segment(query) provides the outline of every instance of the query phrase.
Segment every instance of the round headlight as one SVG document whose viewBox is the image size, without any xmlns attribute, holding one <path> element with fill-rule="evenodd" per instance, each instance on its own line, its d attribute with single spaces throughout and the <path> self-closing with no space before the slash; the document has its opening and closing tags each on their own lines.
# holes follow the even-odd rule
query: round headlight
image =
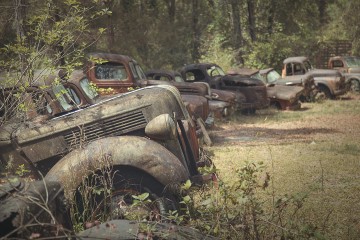
<svg viewBox="0 0 360 240">
<path fill-rule="evenodd" d="M 176 125 L 174 121 L 169 114 L 161 114 L 150 121 L 145 128 L 145 132 L 147 136 L 153 139 L 162 140 L 176 139 Z"/>
</svg>

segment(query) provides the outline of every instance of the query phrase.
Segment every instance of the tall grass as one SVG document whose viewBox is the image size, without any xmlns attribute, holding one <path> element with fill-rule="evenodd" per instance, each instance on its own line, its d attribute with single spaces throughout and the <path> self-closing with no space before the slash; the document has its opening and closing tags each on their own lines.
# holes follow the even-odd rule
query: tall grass
<svg viewBox="0 0 360 240">
<path fill-rule="evenodd" d="M 262 209 L 271 215 L 274 211 L 274 202 L 284 199 L 298 199 L 301 206 L 294 215 L 283 214 L 283 219 L 287 224 L 282 226 L 277 222 L 259 222 L 261 228 L 269 228 L 274 224 L 279 228 L 296 228 L 299 235 L 291 235 L 296 239 L 307 237 L 317 239 L 356 239 L 360 234 L 360 206 L 357 202 L 360 198 L 360 160 L 359 156 L 360 144 L 360 108 L 359 99 L 351 100 L 324 101 L 320 103 L 309 103 L 303 104 L 304 110 L 292 112 L 283 112 L 271 110 L 262 111 L 253 116 L 235 115 L 231 122 L 220 123 L 219 128 L 223 128 L 231 132 L 240 129 L 239 133 L 244 133 L 248 130 L 261 129 L 265 134 L 251 134 L 251 141 L 246 140 L 225 142 L 217 141 L 210 150 L 214 155 L 213 160 L 218 169 L 219 176 L 225 184 L 233 185 L 237 180 L 237 169 L 241 168 L 250 161 L 256 164 L 263 163 L 265 167 L 264 171 L 269 173 L 271 180 L 265 191 L 256 190 L 256 197 L 262 205 Z M 262 235 L 263 239 L 278 239 L 271 234 L 267 237 Z M 211 136 L 221 133 L 221 131 L 214 131 Z M 300 235 L 307 231 L 310 235 Z M 239 206 L 233 205 L 234 211 Z M 275 128 L 276 134 L 272 135 Z"/>
</svg>

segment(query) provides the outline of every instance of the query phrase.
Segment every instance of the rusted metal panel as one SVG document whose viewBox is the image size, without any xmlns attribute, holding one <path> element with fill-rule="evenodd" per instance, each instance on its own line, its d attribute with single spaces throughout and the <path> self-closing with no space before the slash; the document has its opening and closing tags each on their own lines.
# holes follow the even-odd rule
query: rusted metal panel
<svg viewBox="0 0 360 240">
<path fill-rule="evenodd" d="M 58 162 L 46 175 L 46 179 L 50 181 L 59 180 L 70 188 L 68 189 L 73 189 L 81 183 L 83 176 L 87 176 L 93 171 L 99 168 L 105 159 L 109 159 L 113 165 L 122 166 L 131 166 L 146 172 L 155 178 L 165 186 L 171 183 L 178 183 L 186 181 L 191 176 L 185 162 L 183 162 L 166 148 L 159 144 L 151 140 L 142 137 L 130 136 L 123 136 L 121 137 L 112 137 L 100 139 L 92 142 L 82 149 L 77 149 L 72 151 Z M 76 171 L 76 175 L 72 174 Z M 70 183 L 68 179 L 72 179 Z"/>
</svg>

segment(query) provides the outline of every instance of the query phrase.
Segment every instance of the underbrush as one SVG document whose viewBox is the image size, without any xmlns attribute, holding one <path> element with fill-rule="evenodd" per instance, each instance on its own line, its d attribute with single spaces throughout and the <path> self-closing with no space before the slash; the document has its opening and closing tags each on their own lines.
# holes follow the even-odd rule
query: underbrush
<svg viewBox="0 0 360 240">
<path fill-rule="evenodd" d="M 216 236 L 222 239 L 323 239 L 324 237 L 317 226 L 303 214 L 302 207 L 307 198 L 307 194 L 286 194 L 279 196 L 271 195 L 271 198 L 265 199 L 263 196 L 268 190 L 271 181 L 271 177 L 269 173 L 265 171 L 267 167 L 261 162 L 247 162 L 242 166 L 233 171 L 232 182 L 220 180 L 198 191 L 193 191 L 191 195 L 193 201 L 188 202 L 187 206 L 189 211 L 186 216 L 189 220 L 188 224 L 199 229 L 206 234 Z"/>
</svg>

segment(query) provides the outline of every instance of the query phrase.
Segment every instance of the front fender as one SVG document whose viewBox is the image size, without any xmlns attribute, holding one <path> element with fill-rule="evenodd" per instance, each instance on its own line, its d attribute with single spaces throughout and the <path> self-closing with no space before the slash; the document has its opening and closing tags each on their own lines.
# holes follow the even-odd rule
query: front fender
<svg viewBox="0 0 360 240">
<path fill-rule="evenodd" d="M 83 176 L 88 176 L 91 172 L 103 167 L 105 160 L 109 160 L 115 166 L 130 166 L 146 172 L 158 181 L 165 186 L 172 183 L 178 183 L 186 181 L 189 177 L 189 172 L 175 155 L 170 152 L 164 147 L 156 142 L 142 137 L 132 136 L 122 136 L 118 137 L 110 137 L 101 139 L 94 141 L 82 148 L 74 150 L 65 156 L 53 166 L 46 176 L 47 180 L 59 181 L 71 189 L 74 189 L 81 184 Z"/>
</svg>

